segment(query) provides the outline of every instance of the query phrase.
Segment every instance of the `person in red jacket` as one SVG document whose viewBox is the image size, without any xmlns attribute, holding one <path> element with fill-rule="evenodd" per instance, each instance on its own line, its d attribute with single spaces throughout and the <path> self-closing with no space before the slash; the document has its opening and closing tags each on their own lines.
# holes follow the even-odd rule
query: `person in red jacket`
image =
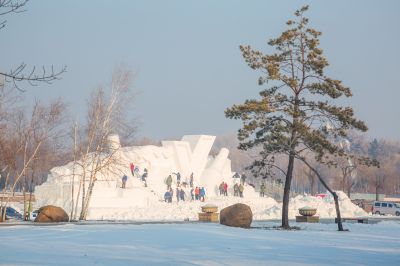
<svg viewBox="0 0 400 266">
<path fill-rule="evenodd" d="M 195 199 L 198 200 L 199 200 L 199 190 L 200 192 L 199 187 L 196 187 L 195 190 Z"/>
<path fill-rule="evenodd" d="M 228 193 L 227 192 L 228 186 L 226 182 L 225 181 L 223 186 L 224 190 L 224 196 L 228 196 Z"/>
<path fill-rule="evenodd" d="M 130 163 L 130 168 L 132 175 L 133 177 L 134 175 L 134 173 L 135 167 L 133 163 Z"/>
</svg>

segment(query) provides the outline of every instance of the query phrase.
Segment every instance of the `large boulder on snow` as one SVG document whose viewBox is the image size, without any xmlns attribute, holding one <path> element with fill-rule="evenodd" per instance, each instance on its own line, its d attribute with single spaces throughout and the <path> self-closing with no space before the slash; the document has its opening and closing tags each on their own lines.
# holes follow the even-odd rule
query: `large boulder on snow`
<svg viewBox="0 0 400 266">
<path fill-rule="evenodd" d="M 35 222 L 41 223 L 62 222 L 67 222 L 69 221 L 69 217 L 67 213 L 61 208 L 56 206 L 50 205 L 42 207 L 38 210 L 38 214 L 34 221 Z"/>
<path fill-rule="evenodd" d="M 232 205 L 225 208 L 221 210 L 220 215 L 220 222 L 221 224 L 234 227 L 249 228 L 252 222 L 253 216 L 251 209 L 248 205 L 240 203 L 239 203 Z"/>
</svg>

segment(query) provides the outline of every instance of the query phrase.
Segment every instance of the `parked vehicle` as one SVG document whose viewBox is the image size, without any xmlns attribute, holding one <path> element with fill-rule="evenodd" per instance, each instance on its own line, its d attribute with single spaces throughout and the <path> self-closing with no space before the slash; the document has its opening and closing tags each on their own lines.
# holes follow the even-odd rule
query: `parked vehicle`
<svg viewBox="0 0 400 266">
<path fill-rule="evenodd" d="M 34 210 L 36 211 L 30 212 L 30 218 L 28 218 L 32 221 L 34 221 L 36 217 L 38 214 L 38 210 Z"/>
<path fill-rule="evenodd" d="M 21 220 L 23 219 L 23 215 L 13 208 L 11 207 L 7 207 L 6 210 L 6 219 L 14 219 Z"/>
<path fill-rule="evenodd" d="M 400 205 L 396 203 L 392 202 L 384 201 L 375 201 L 373 205 L 372 213 L 374 214 L 381 215 L 393 215 L 400 216 Z"/>
</svg>

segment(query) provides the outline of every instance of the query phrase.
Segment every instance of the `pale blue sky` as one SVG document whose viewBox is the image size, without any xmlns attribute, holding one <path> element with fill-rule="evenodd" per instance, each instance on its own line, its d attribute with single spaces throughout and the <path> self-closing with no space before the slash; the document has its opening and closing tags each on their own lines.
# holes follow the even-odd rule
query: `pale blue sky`
<svg viewBox="0 0 400 266">
<path fill-rule="evenodd" d="M 85 102 L 89 92 L 99 84 L 108 80 L 114 67 L 121 62 L 137 73 L 134 86 L 140 92 L 136 101 L 126 107 L 130 116 L 139 117 L 140 123 L 139 135 L 157 138 L 177 137 L 186 134 L 224 134 L 236 131 L 241 124 L 224 118 L 224 109 L 235 103 L 242 103 L 245 99 L 255 97 L 261 88 L 257 84 L 258 74 L 246 65 L 238 48 L 239 44 L 247 44 L 264 51 L 269 51 L 265 41 L 285 30 L 285 22 L 292 17 L 293 11 L 305 4 L 310 4 L 308 15 L 312 26 L 323 32 L 321 44 L 330 63 L 328 72 L 332 77 L 340 79 L 354 91 L 354 97 L 348 103 L 354 107 L 357 116 L 367 122 L 372 137 L 383 137 L 400 140 L 400 72 L 400 1 L 213 1 L 76 1 L 61 1 L 41 0 L 28 3 L 27 12 L 9 16 L 7 27 L 0 31 L 1 69 L 7 70 L 23 61 L 31 65 L 67 65 L 68 69 L 61 81 L 32 88 L 27 87 L 26 97 L 30 102 L 35 98 L 45 101 L 61 96 L 71 106 L 73 115 L 83 117 L 85 112 Z"/>
</svg>

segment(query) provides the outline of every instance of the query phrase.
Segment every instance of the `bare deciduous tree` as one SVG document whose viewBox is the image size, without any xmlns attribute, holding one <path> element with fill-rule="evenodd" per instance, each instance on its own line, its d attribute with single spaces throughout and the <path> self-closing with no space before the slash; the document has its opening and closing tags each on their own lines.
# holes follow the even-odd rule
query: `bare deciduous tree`
<svg viewBox="0 0 400 266">
<path fill-rule="evenodd" d="M 88 112 L 86 125 L 82 127 L 77 134 L 77 126 L 74 127 L 74 166 L 71 190 L 72 202 L 71 219 L 75 220 L 80 209 L 79 220 L 86 220 L 95 184 L 100 180 L 107 181 L 108 176 L 118 173 L 118 166 L 120 163 L 118 155 L 119 150 L 118 147 L 109 149 L 109 136 L 115 134 L 121 134 L 127 136 L 132 136 L 135 128 L 130 123 L 126 122 L 127 103 L 132 100 L 131 96 L 131 73 L 123 69 L 118 69 L 113 73 L 110 91 L 110 95 L 107 96 L 105 90 L 102 88 L 97 89 L 92 95 L 88 103 Z M 79 182 L 76 188 L 76 182 Z M 79 177 L 76 180 L 75 176 Z"/>
<path fill-rule="evenodd" d="M 0 136 L 0 162 L 3 170 L 1 178 L 4 178 L 4 186 L 2 192 L 2 199 L 0 203 L 0 208 L 4 218 L 5 214 L 2 210 L 6 209 L 10 197 L 16 191 L 17 187 L 21 188 L 25 195 L 28 172 L 34 172 L 35 166 L 35 161 L 42 161 L 39 157 L 41 149 L 47 140 L 56 138 L 60 133 L 65 106 L 61 101 L 56 101 L 47 106 L 36 103 L 29 118 L 23 109 L 19 109 L 18 111 L 11 114 L 3 125 L 2 132 Z M 8 188 L 9 193 L 6 192 Z"/>
</svg>

